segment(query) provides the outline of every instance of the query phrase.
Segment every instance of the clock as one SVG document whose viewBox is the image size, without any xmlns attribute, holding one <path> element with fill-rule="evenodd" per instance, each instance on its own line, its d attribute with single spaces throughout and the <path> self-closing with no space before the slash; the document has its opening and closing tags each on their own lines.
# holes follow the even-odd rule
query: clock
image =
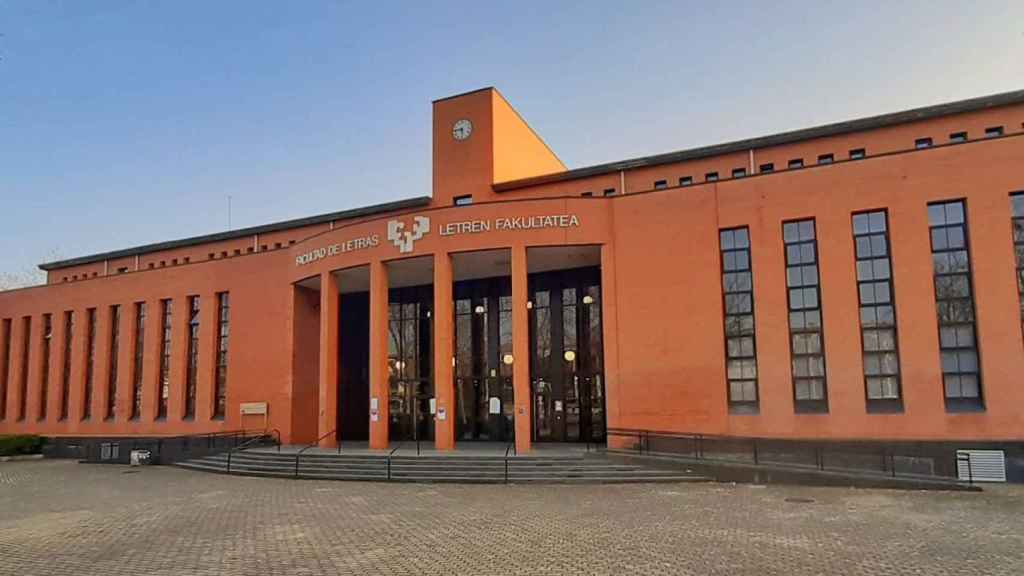
<svg viewBox="0 0 1024 576">
<path fill-rule="evenodd" d="M 472 132 L 472 123 L 467 119 L 460 119 L 454 123 L 452 131 L 454 139 L 459 141 L 466 140 Z"/>
</svg>

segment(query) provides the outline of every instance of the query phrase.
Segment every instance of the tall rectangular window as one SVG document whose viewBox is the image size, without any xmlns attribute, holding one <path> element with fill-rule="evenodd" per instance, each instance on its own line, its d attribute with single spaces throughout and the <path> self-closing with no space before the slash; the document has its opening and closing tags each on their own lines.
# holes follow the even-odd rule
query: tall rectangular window
<svg viewBox="0 0 1024 576">
<path fill-rule="evenodd" d="M 879 210 L 856 214 L 852 216 L 862 340 L 863 361 L 868 411 L 897 411 L 902 410 L 897 333 L 894 306 L 894 295 L 886 211 Z"/>
<path fill-rule="evenodd" d="M 214 418 L 223 418 L 226 412 L 227 377 L 228 361 L 229 315 L 230 308 L 228 292 L 217 293 L 218 303 L 217 354 L 216 359 L 215 391 Z"/>
<path fill-rule="evenodd" d="M 118 361 L 120 337 L 120 305 L 112 305 L 110 308 L 110 336 L 108 389 L 105 419 L 110 420 L 115 418 L 115 413 L 117 401 L 118 377 Z"/>
<path fill-rule="evenodd" d="M 821 309 L 821 297 L 818 268 L 818 254 L 814 218 L 783 223 L 783 234 L 786 256 L 786 278 L 788 293 L 789 323 L 795 407 L 798 412 L 828 412 L 826 374 L 823 341 L 823 325 Z"/>
<path fill-rule="evenodd" d="M 165 419 L 167 415 L 170 386 L 170 375 L 172 340 L 172 300 L 165 299 L 161 301 L 162 320 L 161 330 L 159 374 L 157 394 L 157 419 Z"/>
<path fill-rule="evenodd" d="M 96 308 L 91 308 L 87 310 L 87 346 L 85 384 L 83 403 L 82 419 L 85 420 L 91 418 L 92 412 L 92 401 L 94 385 L 95 352 L 96 328 Z"/>
<path fill-rule="evenodd" d="M 1016 271 L 1019 299 L 1020 316 L 1022 324 L 1022 330 L 1024 330 L 1024 192 L 1012 194 L 1011 197 L 1013 237 L 1016 263 Z"/>
<path fill-rule="evenodd" d="M 62 379 L 60 414 L 60 420 L 67 420 L 69 409 L 70 380 L 71 372 L 73 334 L 74 330 L 74 311 L 66 311 L 64 314 L 64 331 L 63 354 Z"/>
<path fill-rule="evenodd" d="M 0 350 L 0 420 L 5 420 L 7 415 L 7 394 L 9 383 L 10 357 L 12 344 L 11 340 L 12 330 L 12 323 L 11 319 L 3 319 L 2 324 L 2 350 Z"/>
<path fill-rule="evenodd" d="M 135 306 L 135 315 L 132 386 L 131 411 L 131 419 L 140 419 L 141 411 L 143 380 L 144 344 L 146 315 L 146 302 L 137 302 Z"/>
<path fill-rule="evenodd" d="M 928 211 L 934 271 L 934 281 L 945 401 L 947 410 L 974 409 L 983 408 L 970 259 L 966 224 L 965 201 L 957 201 L 928 204 Z"/>
<path fill-rule="evenodd" d="M 37 416 L 39 420 L 45 420 L 47 416 L 48 393 L 49 383 L 50 362 L 52 345 L 52 314 L 44 314 L 41 337 L 42 341 L 42 356 L 40 364 L 41 371 L 40 378 L 40 397 Z"/>
<path fill-rule="evenodd" d="M 31 331 L 32 324 L 30 315 L 23 317 L 21 373 L 19 375 L 19 382 L 20 394 L 18 410 L 18 421 L 23 421 L 26 417 L 29 365 L 30 353 Z"/>
<path fill-rule="evenodd" d="M 758 403 L 756 348 L 754 321 L 752 276 L 749 233 L 748 227 L 720 230 L 720 245 L 722 265 L 722 283 L 724 303 L 724 326 L 726 353 L 726 371 L 728 387 L 728 399 L 730 408 L 740 411 L 752 409 L 756 410 Z"/>
<path fill-rule="evenodd" d="M 189 300 L 189 322 L 188 326 L 189 334 L 188 338 L 186 388 L 184 418 L 191 419 L 195 417 L 195 406 L 199 343 L 200 301 L 198 296 L 191 296 Z"/>
</svg>

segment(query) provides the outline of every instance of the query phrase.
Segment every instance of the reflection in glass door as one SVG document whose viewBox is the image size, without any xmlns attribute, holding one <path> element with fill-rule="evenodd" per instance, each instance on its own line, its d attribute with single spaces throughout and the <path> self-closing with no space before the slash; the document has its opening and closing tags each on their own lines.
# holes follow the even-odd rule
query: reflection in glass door
<svg viewBox="0 0 1024 576">
<path fill-rule="evenodd" d="M 605 436 L 605 411 L 599 269 L 588 268 L 531 275 L 530 328 L 531 352 L 531 384 L 533 396 L 533 436 L 535 441 L 602 441 Z"/>
<path fill-rule="evenodd" d="M 454 326 L 455 352 L 456 436 L 458 440 L 476 440 L 509 441 L 514 437 L 512 371 L 511 359 L 512 339 L 510 283 L 505 277 L 457 283 L 455 287 Z"/>
<path fill-rule="evenodd" d="M 389 435 L 391 440 L 432 440 L 434 436 L 433 416 L 430 410 L 430 401 L 433 397 L 432 368 L 432 324 L 431 311 L 432 291 L 430 286 L 394 289 L 389 295 L 389 320 L 388 359 L 390 391 L 389 396 Z"/>
</svg>

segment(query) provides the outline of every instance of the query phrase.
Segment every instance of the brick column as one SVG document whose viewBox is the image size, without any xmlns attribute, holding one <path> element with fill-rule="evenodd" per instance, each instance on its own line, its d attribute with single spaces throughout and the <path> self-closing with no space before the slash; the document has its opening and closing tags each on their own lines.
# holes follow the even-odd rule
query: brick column
<svg viewBox="0 0 1024 576">
<path fill-rule="evenodd" d="M 339 348 L 339 286 L 337 278 L 331 271 L 321 273 L 320 292 L 320 336 L 319 340 L 318 437 L 329 435 L 320 439 L 320 447 L 337 447 L 337 434 L 327 434 L 339 426 L 337 410 L 338 400 Z"/>
<path fill-rule="evenodd" d="M 437 409 L 438 413 L 435 417 L 435 447 L 439 450 L 452 450 L 455 445 L 455 433 L 456 403 L 454 386 L 452 361 L 453 355 L 453 319 L 452 302 L 453 274 L 451 256 L 447 253 L 437 253 L 434 262 L 434 308 L 433 312 L 434 372 L 434 385 Z M 437 418 L 443 408 L 445 416 L 444 421 Z"/>
<path fill-rule="evenodd" d="M 618 350 L 617 299 L 614 250 L 610 244 L 601 245 L 601 316 L 604 368 L 606 427 L 613 428 L 620 426 L 620 379 Z"/>
<path fill-rule="evenodd" d="M 109 305 L 95 307 L 96 320 L 95 349 L 93 361 L 93 390 L 92 421 L 97 422 L 103 422 L 107 415 L 107 404 L 109 396 L 110 357 L 111 313 Z"/>
<path fill-rule="evenodd" d="M 370 263 L 370 344 L 369 348 L 370 404 L 370 449 L 386 449 L 389 444 L 389 409 L 388 330 L 388 281 L 386 265 L 379 260 Z M 373 405 L 376 398 L 376 409 Z"/>
<path fill-rule="evenodd" d="M 200 295 L 200 318 L 198 348 L 198 362 L 196 380 L 196 421 L 205 423 L 212 419 L 215 408 L 215 387 L 217 368 L 217 352 L 218 344 L 217 335 L 219 323 L 218 293 L 212 292 Z"/>
<path fill-rule="evenodd" d="M 530 386 L 530 358 L 527 302 L 529 298 L 528 285 L 527 255 L 525 246 L 514 246 L 511 251 L 513 352 L 513 374 L 515 438 L 517 452 L 522 454 L 531 451 L 532 396 Z"/>
<path fill-rule="evenodd" d="M 26 335 L 26 324 L 25 317 L 20 316 L 12 318 L 10 357 L 7 404 L 7 421 L 12 422 L 17 422 L 23 418 L 27 421 L 31 417 L 36 415 L 29 415 L 27 404 L 25 413 L 20 412 L 21 396 L 21 384 L 24 371 L 29 368 L 24 362 L 24 347 Z M 29 333 L 34 332 L 30 326 Z"/>
</svg>

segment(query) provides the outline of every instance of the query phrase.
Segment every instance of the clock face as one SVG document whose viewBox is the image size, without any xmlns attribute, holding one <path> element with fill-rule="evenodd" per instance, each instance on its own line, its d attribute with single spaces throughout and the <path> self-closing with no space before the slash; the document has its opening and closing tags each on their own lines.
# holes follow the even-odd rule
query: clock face
<svg viewBox="0 0 1024 576">
<path fill-rule="evenodd" d="M 455 139 L 460 141 L 465 140 L 469 137 L 472 131 L 472 123 L 467 119 L 459 119 L 453 126 L 452 132 Z"/>
</svg>

